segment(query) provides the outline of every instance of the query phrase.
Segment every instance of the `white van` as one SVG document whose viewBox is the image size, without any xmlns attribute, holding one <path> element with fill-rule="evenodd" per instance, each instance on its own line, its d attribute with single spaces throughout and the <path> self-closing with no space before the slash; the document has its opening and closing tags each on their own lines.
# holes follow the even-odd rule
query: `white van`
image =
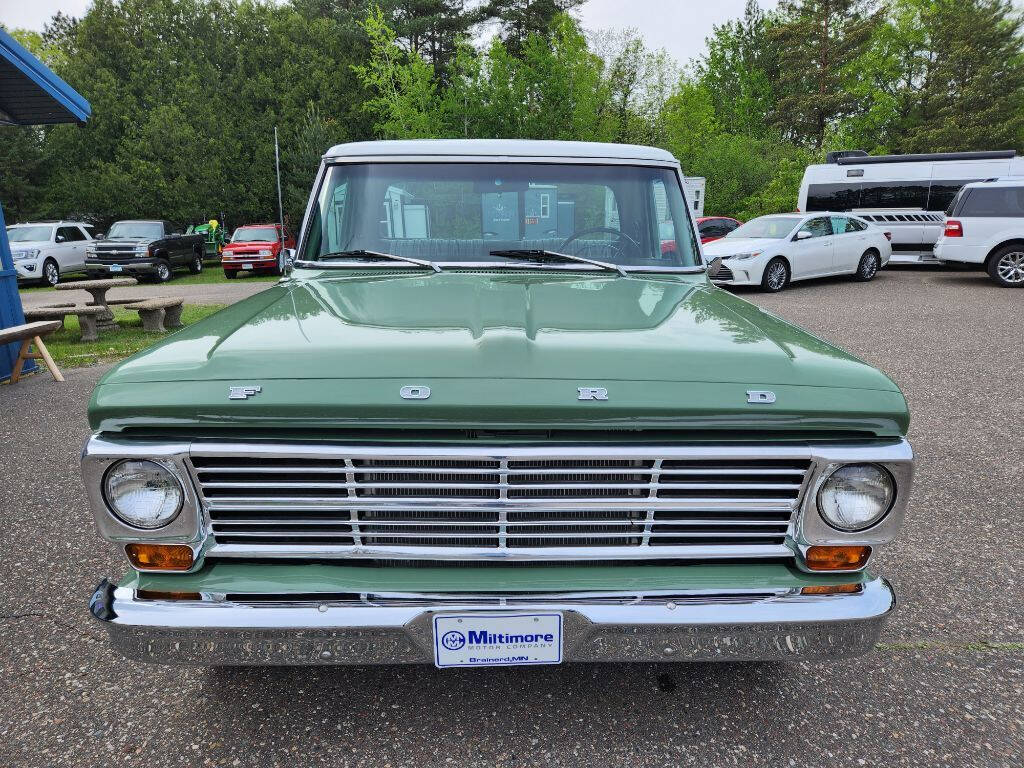
<svg viewBox="0 0 1024 768">
<path fill-rule="evenodd" d="M 1024 175 L 1024 160 L 1011 150 L 903 155 L 871 156 L 860 150 L 828 153 L 826 164 L 811 165 L 806 168 L 799 192 L 798 212 L 831 211 L 852 212 L 892 233 L 892 263 L 935 263 L 934 246 L 943 230 L 945 210 L 964 184 L 1003 176 Z"/>
</svg>

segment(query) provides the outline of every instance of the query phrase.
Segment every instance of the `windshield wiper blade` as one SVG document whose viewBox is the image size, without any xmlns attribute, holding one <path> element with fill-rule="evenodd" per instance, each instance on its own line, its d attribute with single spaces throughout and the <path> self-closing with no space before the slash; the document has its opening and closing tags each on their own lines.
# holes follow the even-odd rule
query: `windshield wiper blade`
<svg viewBox="0 0 1024 768">
<path fill-rule="evenodd" d="M 431 261 L 395 255 L 388 253 L 362 249 L 348 250 L 328 253 L 319 256 L 317 262 L 303 262 L 307 264 L 317 264 L 326 260 L 338 258 L 366 258 L 399 261 L 413 264 L 431 269 L 436 273 L 441 272 L 441 267 Z"/>
<path fill-rule="evenodd" d="M 619 265 L 607 262 L 585 258 L 580 256 L 543 249 L 508 249 L 491 251 L 489 255 L 494 256 L 513 258 L 519 258 L 540 261 L 560 260 L 572 262 L 585 263 L 618 272 L 622 277 L 628 277 L 628 271 Z"/>
</svg>

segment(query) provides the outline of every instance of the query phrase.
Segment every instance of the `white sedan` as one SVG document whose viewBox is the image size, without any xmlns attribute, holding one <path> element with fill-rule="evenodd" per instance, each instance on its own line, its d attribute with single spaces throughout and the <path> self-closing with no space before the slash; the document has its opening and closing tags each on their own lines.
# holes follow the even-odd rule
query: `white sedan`
<svg viewBox="0 0 1024 768">
<path fill-rule="evenodd" d="M 705 245 L 703 251 L 711 266 L 709 273 L 713 282 L 723 285 L 752 285 L 771 292 L 780 291 L 792 281 L 836 275 L 848 274 L 861 281 L 871 280 L 891 257 L 890 233 L 885 231 L 854 215 L 839 213 L 815 213 L 810 215 L 784 214 L 763 216 L 750 220 L 721 239 Z"/>
</svg>

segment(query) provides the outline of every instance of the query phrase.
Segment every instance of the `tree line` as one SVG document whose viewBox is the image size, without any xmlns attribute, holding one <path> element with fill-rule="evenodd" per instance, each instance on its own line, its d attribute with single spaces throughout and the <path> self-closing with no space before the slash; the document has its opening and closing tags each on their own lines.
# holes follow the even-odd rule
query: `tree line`
<svg viewBox="0 0 1024 768">
<path fill-rule="evenodd" d="M 586 0 L 292 0 L 281 4 L 259 0 L 96 0 L 80 20 L 57 14 L 40 33 L 14 30 L 16 36 L 91 102 L 94 114 L 85 125 L 0 129 L 0 196 L 10 221 L 47 217 L 86 217 L 103 225 L 117 218 L 158 217 L 194 222 L 225 217 L 230 225 L 276 218 L 273 127 L 280 128 L 284 206 L 290 220 L 300 220 L 320 156 L 333 143 L 375 138 L 446 137 L 565 139 L 641 143 L 664 147 L 679 157 L 687 174 L 708 177 L 706 211 L 743 218 L 793 208 L 803 167 L 833 149 L 857 148 L 884 153 L 1024 148 L 1024 56 L 1021 17 L 1008 0 L 784 0 L 770 13 L 749 0 L 744 15 L 714 28 L 701 57 L 681 64 L 647 46 L 637 33 L 584 30 L 572 12 Z"/>
</svg>

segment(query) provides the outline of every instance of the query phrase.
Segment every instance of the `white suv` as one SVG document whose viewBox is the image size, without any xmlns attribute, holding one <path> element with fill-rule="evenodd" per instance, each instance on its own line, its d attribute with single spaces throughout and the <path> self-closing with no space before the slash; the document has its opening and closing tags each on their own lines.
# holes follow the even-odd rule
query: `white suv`
<svg viewBox="0 0 1024 768">
<path fill-rule="evenodd" d="M 935 245 L 936 258 L 945 263 L 962 263 L 982 266 L 995 281 L 1005 287 L 1024 287 L 1024 177 L 969 183 L 962 188 L 948 208 L 944 231 Z"/>
<path fill-rule="evenodd" d="M 90 225 L 80 222 L 59 221 L 16 224 L 8 227 L 7 232 L 18 281 L 36 281 L 53 286 L 59 282 L 62 275 L 72 272 L 85 272 L 86 246 L 94 240 L 95 232 Z"/>
</svg>

